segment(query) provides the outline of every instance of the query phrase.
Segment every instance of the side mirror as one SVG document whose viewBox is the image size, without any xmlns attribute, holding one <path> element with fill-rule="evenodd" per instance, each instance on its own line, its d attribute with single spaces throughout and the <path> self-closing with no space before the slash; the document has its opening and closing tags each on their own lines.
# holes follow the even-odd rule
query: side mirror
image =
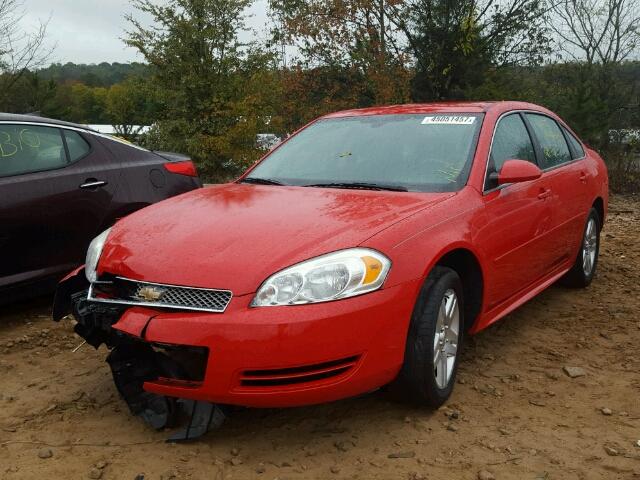
<svg viewBox="0 0 640 480">
<path fill-rule="evenodd" d="M 501 185 L 511 183 L 517 183 L 529 181 L 541 178 L 542 172 L 539 167 L 528 161 L 515 159 L 510 159 L 505 161 L 500 171 L 497 175 L 498 184 Z"/>
</svg>

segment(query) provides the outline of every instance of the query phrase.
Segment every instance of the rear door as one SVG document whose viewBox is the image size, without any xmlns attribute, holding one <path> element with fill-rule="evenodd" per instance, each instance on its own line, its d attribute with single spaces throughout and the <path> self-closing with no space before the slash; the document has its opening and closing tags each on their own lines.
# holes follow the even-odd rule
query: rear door
<svg viewBox="0 0 640 480">
<path fill-rule="evenodd" d="M 540 113 L 527 113 L 525 117 L 539 146 L 541 161 L 541 167 L 552 191 L 552 199 L 554 211 L 554 218 L 552 230 L 553 243 L 551 247 L 555 253 L 551 259 L 550 269 L 560 265 L 570 259 L 574 252 L 575 242 L 581 238 L 582 232 L 588 209 L 585 205 L 585 200 L 587 188 L 584 162 L 574 153 L 562 128 L 555 119 Z"/>
<path fill-rule="evenodd" d="M 63 128 L 53 125 L 18 123 L 1 123 L 0 128 L 0 223 L 3 227 L 0 234 L 0 287 L 52 276 L 59 276 L 82 262 L 89 242 L 99 232 L 119 179 L 118 165 L 90 135 L 78 130 Z"/>
<path fill-rule="evenodd" d="M 477 243 L 492 263 L 492 268 L 487 269 L 487 275 L 491 276 L 486 283 L 488 290 L 489 308 L 493 308 L 542 277 L 546 271 L 551 240 L 548 235 L 552 225 L 553 210 L 550 198 L 550 183 L 544 178 L 521 183 L 498 186 L 495 177 L 506 160 L 513 159 L 525 160 L 537 164 L 537 159 L 533 142 L 529 131 L 520 113 L 516 112 L 502 117 L 495 128 L 486 174 L 483 198 L 484 202 L 485 221 L 483 227 L 479 230 Z"/>
</svg>

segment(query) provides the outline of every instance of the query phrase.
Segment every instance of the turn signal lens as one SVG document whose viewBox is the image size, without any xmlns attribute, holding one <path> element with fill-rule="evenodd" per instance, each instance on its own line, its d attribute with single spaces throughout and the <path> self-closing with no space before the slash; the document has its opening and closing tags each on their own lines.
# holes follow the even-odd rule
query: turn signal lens
<svg viewBox="0 0 640 480">
<path fill-rule="evenodd" d="M 354 248 L 327 254 L 292 266 L 268 278 L 258 290 L 251 304 L 253 306 L 265 306 L 288 305 L 324 302 L 363 294 L 381 288 L 391 265 L 389 258 L 374 250 L 361 248 Z"/>
<path fill-rule="evenodd" d="M 371 256 L 366 256 L 362 258 L 366 268 L 365 275 L 363 281 L 363 285 L 368 285 L 374 283 L 379 277 L 383 270 L 383 265 L 381 261 Z"/>
</svg>

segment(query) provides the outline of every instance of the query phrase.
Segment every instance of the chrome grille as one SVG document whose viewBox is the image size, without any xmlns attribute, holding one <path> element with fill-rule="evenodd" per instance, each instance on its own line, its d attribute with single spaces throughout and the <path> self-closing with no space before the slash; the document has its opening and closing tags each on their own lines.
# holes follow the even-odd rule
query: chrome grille
<svg viewBox="0 0 640 480">
<path fill-rule="evenodd" d="M 232 297 L 232 292 L 227 290 L 197 288 L 136 281 L 117 276 L 113 281 L 92 283 L 89 292 L 88 299 L 93 301 L 164 308 L 217 312 L 224 312 Z"/>
</svg>

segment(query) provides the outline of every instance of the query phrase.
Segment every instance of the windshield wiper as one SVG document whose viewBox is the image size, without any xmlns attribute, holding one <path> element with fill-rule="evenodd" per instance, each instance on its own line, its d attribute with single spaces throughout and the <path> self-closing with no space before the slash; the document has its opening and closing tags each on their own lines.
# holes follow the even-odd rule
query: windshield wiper
<svg viewBox="0 0 640 480">
<path fill-rule="evenodd" d="M 355 182 L 336 182 L 334 183 L 322 183 L 305 185 L 303 186 L 310 187 L 325 187 L 334 188 L 357 189 L 383 190 L 392 191 L 402 192 L 406 192 L 409 190 L 405 187 L 394 185 L 389 185 L 373 183 Z"/>
<path fill-rule="evenodd" d="M 241 180 L 241 183 L 248 183 L 264 185 L 284 185 L 283 183 L 275 180 L 266 178 L 250 177 L 246 177 Z"/>
</svg>

